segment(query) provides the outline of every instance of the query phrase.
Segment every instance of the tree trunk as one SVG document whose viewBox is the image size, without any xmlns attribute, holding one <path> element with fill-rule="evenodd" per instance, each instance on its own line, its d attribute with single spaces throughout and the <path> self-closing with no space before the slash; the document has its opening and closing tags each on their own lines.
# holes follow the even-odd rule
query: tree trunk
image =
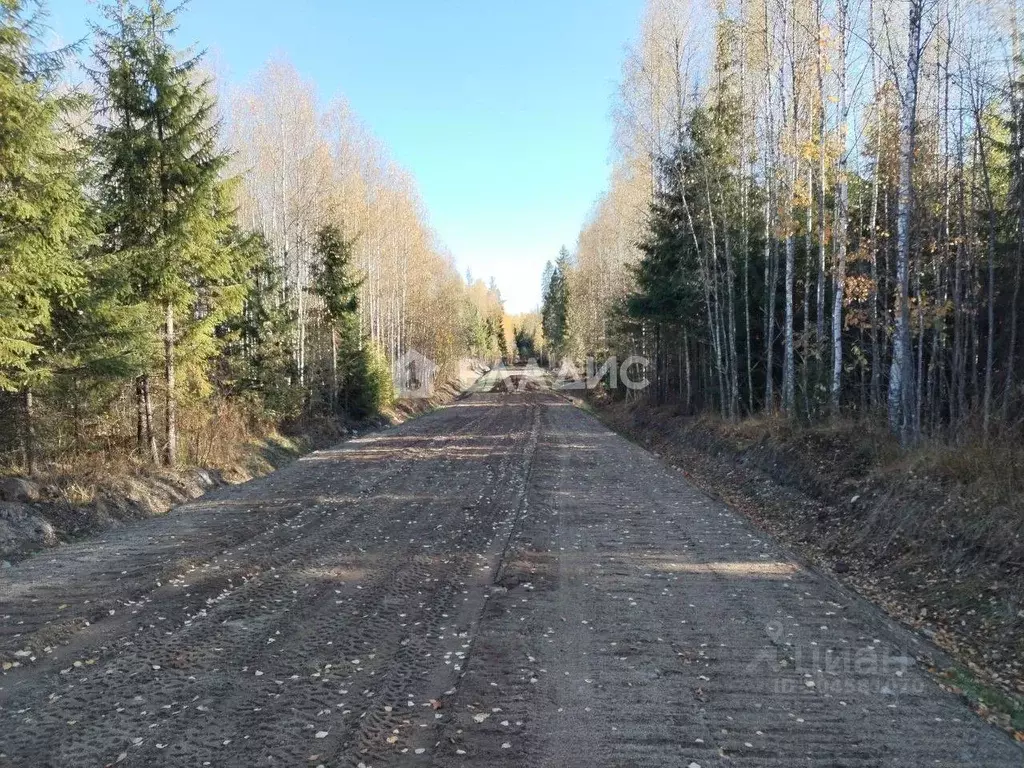
<svg viewBox="0 0 1024 768">
<path fill-rule="evenodd" d="M 1024 245 L 1020 239 L 1024 236 L 1024 232 L 1019 229 L 1015 249 L 1016 256 L 1015 261 L 1014 281 L 1009 322 L 1010 332 L 1006 356 L 1006 363 L 1007 369 L 1001 407 L 1001 416 L 1004 424 L 1007 418 L 1009 407 L 1013 397 L 1013 391 L 1015 387 L 1015 375 L 1019 306 L 1019 299 L 1022 277 L 1022 260 L 1024 260 Z"/>
<path fill-rule="evenodd" d="M 724 248 L 726 263 L 726 280 L 728 323 L 725 330 L 729 337 L 727 348 L 729 360 L 730 417 L 735 420 L 740 416 L 737 335 L 736 310 L 735 301 L 735 271 L 728 222 L 723 221 Z"/>
<path fill-rule="evenodd" d="M 22 402 L 22 439 L 23 461 L 26 471 L 29 476 L 35 475 L 37 467 L 35 418 L 32 389 L 26 386 L 23 391 Z"/>
<path fill-rule="evenodd" d="M 803 295 L 802 352 L 801 379 L 805 416 L 809 421 L 812 416 L 812 404 L 811 365 L 815 366 L 815 379 L 819 372 L 819 354 L 821 339 L 811 327 L 811 298 L 813 279 L 812 271 L 815 250 L 813 241 L 814 219 L 814 167 L 809 162 L 807 170 L 808 203 L 806 213 L 805 260 Z M 813 142 L 813 130 L 809 135 L 809 140 Z"/>
<path fill-rule="evenodd" d="M 994 307 L 995 287 L 996 222 L 995 203 L 992 188 L 984 132 L 984 118 L 980 98 L 975 94 L 975 116 L 978 134 L 977 139 L 987 214 L 987 241 L 986 334 L 986 353 L 982 410 L 982 425 L 983 439 L 987 441 L 990 432 L 993 389 L 994 363 L 995 311 Z"/>
<path fill-rule="evenodd" d="M 964 168 L 962 154 L 957 169 L 958 214 L 957 219 L 958 234 L 955 247 L 954 286 L 953 298 L 954 304 L 953 357 L 953 392 L 951 408 L 953 428 L 957 426 L 964 417 L 967 407 L 966 377 L 967 335 L 964 295 L 964 276 L 966 259 L 965 236 L 966 229 L 965 218 L 966 197 L 964 185 Z M 958 125 L 958 144 L 962 144 L 963 137 L 962 110 Z"/>
<path fill-rule="evenodd" d="M 743 265 L 743 296 L 745 343 L 745 360 L 748 415 L 752 415 L 754 410 L 753 375 L 749 279 L 750 275 L 750 224 L 749 219 L 750 183 L 749 152 L 742 149 L 740 165 L 742 246 L 744 256 Z M 747 47 L 748 35 L 742 35 L 740 54 L 740 98 L 746 97 Z M 741 124 L 740 133 L 741 141 L 744 145 L 753 137 L 747 126 L 747 110 L 741 109 Z M 744 25 L 748 22 L 748 14 L 745 0 L 740 1 L 740 20 Z"/>
<path fill-rule="evenodd" d="M 824 72 L 824 46 L 822 20 L 822 0 L 816 1 L 817 26 L 817 42 L 818 46 L 817 69 L 819 92 L 819 114 L 818 137 L 819 146 L 818 169 L 818 258 L 817 268 L 815 344 L 818 360 L 824 361 L 826 288 L 826 228 L 825 224 L 826 212 L 826 161 L 827 101 Z M 808 192 L 809 208 L 813 195 L 813 190 L 809 188 Z M 845 152 L 845 147 L 840 147 L 840 152 Z"/>
<path fill-rule="evenodd" d="M 798 120 L 799 114 L 798 87 L 795 59 L 791 63 L 792 97 L 792 142 L 789 161 L 791 166 L 785 213 L 787 230 L 785 246 L 785 271 L 784 280 L 785 288 L 784 323 L 783 394 L 783 412 L 792 418 L 795 407 L 794 309 L 796 239 L 794 215 L 794 206 L 799 168 L 799 141 Z M 791 11 L 794 15 L 791 25 L 794 38 L 796 22 L 795 15 L 795 3 Z"/>
<path fill-rule="evenodd" d="M 1006 423 L 1015 385 L 1016 350 L 1017 345 L 1019 300 L 1024 262 L 1024 145 L 1024 114 L 1021 96 L 1022 87 L 1020 69 L 1021 53 L 1016 11 L 1011 14 L 1012 66 L 1012 80 L 1010 92 L 1011 118 L 1012 122 L 1011 145 L 1013 153 L 1011 160 L 1011 193 L 1014 197 L 1016 208 L 1016 234 L 1014 280 L 1010 316 L 1010 334 L 1006 358 L 1006 375 L 1001 408 L 1001 420 Z"/>
<path fill-rule="evenodd" d="M 139 402 L 141 425 L 140 450 L 143 450 L 143 445 L 147 446 L 151 461 L 154 466 L 160 466 L 160 456 L 154 426 L 154 412 L 148 374 L 143 374 L 137 378 L 137 395 Z"/>
<path fill-rule="evenodd" d="M 833 362 L 831 384 L 831 408 L 833 415 L 838 415 L 841 403 L 843 351 L 842 337 L 843 325 L 843 303 L 844 299 L 847 261 L 847 238 L 849 222 L 849 210 L 847 168 L 848 161 L 846 144 L 847 139 L 848 103 L 846 89 L 847 23 L 847 0 L 838 0 L 837 6 L 839 15 L 838 23 L 840 38 L 839 64 L 837 73 L 840 103 L 839 108 L 839 150 L 836 195 L 836 262 L 832 327 Z"/>
<path fill-rule="evenodd" d="M 685 401 L 687 414 L 692 413 L 692 377 L 689 346 L 690 348 L 688 332 L 684 327 L 683 336 L 683 354 L 685 362 Z"/>
<path fill-rule="evenodd" d="M 792 417 L 795 404 L 795 365 L 794 342 L 794 298 L 795 276 L 795 256 L 796 246 L 794 233 L 790 232 L 787 236 L 785 247 L 785 302 L 783 380 L 783 412 Z"/>
<path fill-rule="evenodd" d="M 875 118 L 876 141 L 872 187 L 872 197 L 869 230 L 870 244 L 870 273 L 871 281 L 870 298 L 871 324 L 871 353 L 870 402 L 873 409 L 879 409 L 881 402 L 881 385 L 882 357 L 880 333 L 879 333 L 881 321 L 879 305 L 880 297 L 880 278 L 878 268 L 878 217 L 881 161 L 881 111 L 877 103 L 878 92 L 877 59 L 874 38 L 874 0 L 869 5 L 869 47 L 871 59 L 871 77 L 873 97 L 876 101 Z"/>
<path fill-rule="evenodd" d="M 909 310 L 909 283 L 910 231 L 913 213 L 913 168 L 916 140 L 916 121 L 918 80 L 921 52 L 921 29 L 923 0 L 910 0 L 907 66 L 903 85 L 900 140 L 897 227 L 897 244 L 896 275 L 897 301 L 893 342 L 893 355 L 890 371 L 889 394 L 889 427 L 899 435 L 905 444 L 917 436 L 911 434 L 913 409 L 911 401 L 914 393 Z"/>
<path fill-rule="evenodd" d="M 331 350 L 332 354 L 331 363 L 331 405 L 330 409 L 332 414 L 337 414 L 339 401 L 339 385 L 338 362 L 338 339 L 337 328 L 331 327 Z"/>
<path fill-rule="evenodd" d="M 916 365 L 916 384 L 913 415 L 913 428 L 915 436 L 921 434 L 924 377 L 924 345 L 925 331 L 924 308 L 924 296 L 921 277 L 921 268 L 914 268 L 915 291 L 917 306 L 916 310 L 918 331 Z"/>
<path fill-rule="evenodd" d="M 147 443 L 145 424 L 145 408 L 142 384 L 143 379 L 142 375 L 135 378 L 136 419 L 136 450 L 141 454 L 144 450 Z"/>
<path fill-rule="evenodd" d="M 175 322 L 173 305 L 168 301 L 165 306 L 164 350 L 165 354 L 165 436 L 166 440 L 165 451 L 165 462 L 168 467 L 175 467 L 177 463 L 177 418 L 175 372 Z"/>
<path fill-rule="evenodd" d="M 746 349 L 746 374 L 748 415 L 752 415 L 754 411 L 753 364 L 751 319 L 750 308 L 750 292 L 749 288 L 750 276 L 750 258 L 748 225 L 744 220 L 744 270 L 743 293 Z M 744 219 L 746 219 L 746 202 L 744 202 Z"/>
<path fill-rule="evenodd" d="M 764 76 L 765 122 L 764 176 L 765 180 L 764 228 L 765 326 L 765 393 L 764 410 L 770 414 L 774 411 L 774 351 L 776 290 L 777 272 L 775 251 L 773 247 L 773 197 L 774 151 L 772 107 L 771 65 L 772 47 L 770 43 L 770 20 L 768 3 L 764 2 L 764 51 L 765 59 Z"/>
<path fill-rule="evenodd" d="M 950 91 L 952 47 L 950 37 L 949 7 L 947 3 L 943 58 L 936 66 L 942 69 L 941 106 L 937 119 L 942 128 L 942 138 L 943 174 L 942 178 L 943 198 L 943 209 L 941 225 L 941 261 L 945 266 L 947 278 L 942 276 L 940 266 L 935 267 L 937 285 L 941 285 L 940 306 L 949 306 L 951 282 L 948 276 L 953 269 L 951 208 L 952 204 L 952 191 L 950 175 L 951 160 L 950 143 Z M 946 387 L 947 338 L 945 331 L 946 320 L 936 311 L 934 323 L 934 337 L 935 401 L 932 408 L 933 431 L 941 422 L 943 408 L 948 408 L 948 417 L 952 423 L 955 411 L 952 395 L 954 388 L 951 381 Z M 936 252 L 935 259 L 938 265 L 940 257 Z"/>
</svg>

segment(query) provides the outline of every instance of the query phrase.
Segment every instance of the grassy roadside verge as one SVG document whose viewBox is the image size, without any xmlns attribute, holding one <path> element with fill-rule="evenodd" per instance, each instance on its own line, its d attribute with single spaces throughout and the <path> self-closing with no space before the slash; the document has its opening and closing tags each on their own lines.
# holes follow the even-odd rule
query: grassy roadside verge
<svg viewBox="0 0 1024 768">
<path fill-rule="evenodd" d="M 994 489 L 988 467 L 971 472 L 968 467 L 983 460 L 969 452 L 946 452 L 931 445 L 914 454 L 902 454 L 884 433 L 861 423 L 806 428 L 766 419 L 733 424 L 710 418 L 683 417 L 673 408 L 615 402 L 597 396 L 576 402 L 615 430 L 680 468 L 691 482 L 737 509 L 808 563 L 834 577 L 940 648 L 953 662 L 929 665 L 942 685 L 960 694 L 979 714 L 1024 742 L 1024 580 L 1019 560 L 1024 521 L 1011 496 L 1014 478 L 1001 478 Z M 1001 474 L 1012 474 L 1004 462 Z"/>
</svg>

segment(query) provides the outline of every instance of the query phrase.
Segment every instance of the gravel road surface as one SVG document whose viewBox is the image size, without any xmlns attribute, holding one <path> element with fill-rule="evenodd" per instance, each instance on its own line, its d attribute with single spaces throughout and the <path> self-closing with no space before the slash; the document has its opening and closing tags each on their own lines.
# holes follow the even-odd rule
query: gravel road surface
<svg viewBox="0 0 1024 768">
<path fill-rule="evenodd" d="M 0 573 L 0 766 L 239 766 L 389 766 L 713 767 L 1023 766 L 1024 751 L 940 688 L 913 662 L 917 641 L 829 580 L 805 569 L 737 514 L 691 487 L 679 473 L 551 392 L 481 392 L 409 423 L 312 454 L 264 479 L 214 492 L 167 515 L 40 555 Z"/>
</svg>

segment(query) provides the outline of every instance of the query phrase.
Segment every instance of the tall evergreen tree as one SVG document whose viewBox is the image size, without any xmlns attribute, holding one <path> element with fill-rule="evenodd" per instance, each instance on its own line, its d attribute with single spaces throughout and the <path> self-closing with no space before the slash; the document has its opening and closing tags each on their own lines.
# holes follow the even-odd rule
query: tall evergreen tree
<svg viewBox="0 0 1024 768">
<path fill-rule="evenodd" d="M 545 269 L 543 280 L 542 315 L 542 326 L 545 339 L 550 348 L 559 353 L 567 332 L 568 293 L 567 272 L 570 261 L 569 251 L 563 246 L 555 263 L 548 262 Z"/>
<path fill-rule="evenodd" d="M 102 199 L 106 225 L 106 247 L 119 258 L 137 296 L 153 306 L 153 321 L 162 329 L 163 343 L 165 463 L 177 464 L 178 343 L 182 339 L 181 318 L 196 320 L 185 352 L 193 356 L 183 362 L 199 364 L 211 353 L 216 321 L 228 304 L 238 306 L 243 295 L 238 286 L 238 248 L 230 235 L 231 213 L 219 175 L 228 159 L 218 149 L 214 105 L 209 82 L 198 75 L 201 56 L 176 50 L 170 41 L 175 30 L 175 16 L 161 0 L 152 0 L 141 6 L 127 0 L 114 0 L 103 9 L 108 25 L 96 27 L 98 71 L 94 72 L 104 120 L 96 146 L 102 169 Z M 150 419 L 148 371 L 140 371 L 140 410 Z"/>
<path fill-rule="evenodd" d="M 358 315 L 358 293 L 361 282 L 353 277 L 352 244 L 344 239 L 339 227 L 327 224 L 317 232 L 315 251 L 320 261 L 314 287 L 324 303 L 325 313 L 331 331 L 331 378 L 330 395 L 331 411 L 337 413 L 340 408 L 347 411 L 351 403 L 352 388 L 363 366 Z"/>
<path fill-rule="evenodd" d="M 263 416 L 276 420 L 287 420 L 296 418 L 301 405 L 302 391 L 297 387 L 298 377 L 292 347 L 297 321 L 295 313 L 283 299 L 285 279 L 273 261 L 268 244 L 260 235 L 247 239 L 246 246 L 251 252 L 251 265 L 247 281 L 247 291 L 241 311 L 230 319 L 225 330 L 228 338 L 225 350 L 226 384 L 230 392 L 252 401 Z"/>
<path fill-rule="evenodd" d="M 22 436 L 25 459 L 30 473 L 34 468 L 32 389 L 52 372 L 44 347 L 52 328 L 53 307 L 57 301 L 70 301 L 83 285 L 81 266 L 75 258 L 75 250 L 88 236 L 84 201 L 79 182 L 77 155 L 62 137 L 60 127 L 61 117 L 70 105 L 69 98 L 53 93 L 53 61 L 35 51 L 35 18 L 23 0 L 0 0 L 0 390 L 23 392 Z"/>
</svg>

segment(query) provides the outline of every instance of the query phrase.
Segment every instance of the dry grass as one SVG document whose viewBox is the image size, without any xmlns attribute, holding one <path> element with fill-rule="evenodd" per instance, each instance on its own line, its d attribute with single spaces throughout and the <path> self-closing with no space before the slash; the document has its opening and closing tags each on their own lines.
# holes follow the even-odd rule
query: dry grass
<svg viewBox="0 0 1024 768">
<path fill-rule="evenodd" d="M 158 511 L 202 490 L 195 470 L 200 468 L 219 480 L 239 482 L 269 471 L 304 451 L 307 447 L 304 438 L 289 438 L 235 404 L 221 400 L 208 409 L 182 405 L 179 411 L 179 468 L 157 467 L 135 450 L 134 439 L 125 426 L 118 432 L 111 430 L 82 450 L 69 443 L 61 450 L 42 459 L 32 479 L 38 484 L 44 499 L 77 507 L 92 504 L 100 497 L 138 500 Z M 0 475 L 23 475 L 23 468 L 13 462 L 0 468 Z M 142 487 L 157 489 L 148 495 Z"/>
<path fill-rule="evenodd" d="M 1003 438 L 986 441 L 974 439 L 957 446 L 937 441 L 927 443 L 901 457 L 893 465 L 893 470 L 930 476 L 940 483 L 960 486 L 979 498 L 994 504 L 1006 504 L 1020 507 L 1024 512 L 1024 445 L 1018 440 Z"/>
<path fill-rule="evenodd" d="M 864 477 L 924 480 L 942 490 L 953 490 L 985 503 L 1016 508 L 1024 515 L 1024 441 L 1007 436 L 985 440 L 979 435 L 966 435 L 956 445 L 939 438 L 927 439 L 907 450 L 902 448 L 881 419 L 832 419 L 809 425 L 798 423 L 777 415 L 760 415 L 732 423 L 713 415 L 703 415 L 682 421 L 684 430 L 711 433 L 732 451 L 742 452 L 770 446 L 774 452 L 814 462 L 828 474 L 847 480 Z M 644 420 L 649 423 L 665 417 L 666 409 L 651 409 Z M 675 419 L 675 427 L 679 428 L 681 420 Z"/>
</svg>

